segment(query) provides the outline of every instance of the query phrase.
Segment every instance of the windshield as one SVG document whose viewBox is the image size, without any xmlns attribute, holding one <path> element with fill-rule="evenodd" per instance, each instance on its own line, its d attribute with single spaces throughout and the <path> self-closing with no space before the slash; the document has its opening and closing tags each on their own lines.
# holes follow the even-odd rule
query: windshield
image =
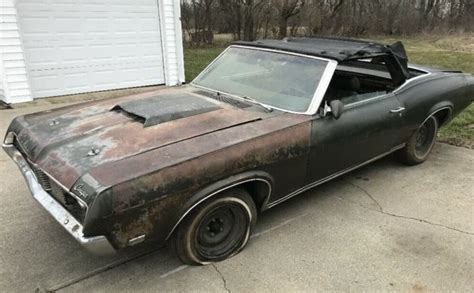
<svg viewBox="0 0 474 293">
<path fill-rule="evenodd" d="M 297 112 L 305 112 L 309 107 L 328 62 L 323 60 L 289 54 L 239 47 L 230 47 L 212 64 L 191 83 L 220 92 L 242 97 L 250 98 L 258 102 L 281 109 Z"/>
</svg>

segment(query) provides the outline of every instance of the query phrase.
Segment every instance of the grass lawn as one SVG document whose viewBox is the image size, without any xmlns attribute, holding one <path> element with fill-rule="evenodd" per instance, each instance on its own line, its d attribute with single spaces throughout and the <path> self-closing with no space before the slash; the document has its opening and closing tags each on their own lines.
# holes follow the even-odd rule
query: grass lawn
<svg viewBox="0 0 474 293">
<path fill-rule="evenodd" d="M 457 36 L 431 36 L 409 37 L 374 37 L 375 40 L 385 43 L 393 43 L 397 40 L 403 41 L 407 49 L 410 62 L 416 64 L 462 70 L 468 73 L 474 74 L 474 35 L 461 35 Z M 440 131 L 440 136 L 439 140 L 460 146 L 463 146 L 474 149 L 474 104 L 471 104 L 468 108 Z M 219 45 L 200 48 L 192 48 L 186 47 L 184 52 L 186 79 L 189 82 L 211 61 L 226 47 L 226 42 L 219 42 Z"/>
</svg>

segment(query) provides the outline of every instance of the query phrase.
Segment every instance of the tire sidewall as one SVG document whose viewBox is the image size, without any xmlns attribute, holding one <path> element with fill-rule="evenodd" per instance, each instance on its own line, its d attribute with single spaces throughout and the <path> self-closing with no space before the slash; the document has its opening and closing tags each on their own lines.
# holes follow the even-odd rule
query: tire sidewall
<svg viewBox="0 0 474 293">
<path fill-rule="evenodd" d="M 429 156 L 433 148 L 436 141 L 438 129 L 438 123 L 437 119 L 433 116 L 430 116 L 420 127 L 415 133 L 412 138 L 411 148 L 413 148 L 410 150 L 415 160 L 421 163 L 425 161 Z M 422 126 L 431 121 L 434 123 L 433 138 L 428 149 L 424 155 L 423 156 L 419 156 L 416 151 L 416 138 L 420 129 L 421 129 Z"/>
<path fill-rule="evenodd" d="M 183 228 L 185 229 L 180 241 L 182 241 L 181 245 L 184 245 L 183 249 L 191 262 L 202 265 L 206 265 L 215 262 L 221 261 L 237 254 L 246 246 L 250 237 L 252 228 L 256 222 L 256 209 L 252 199 L 246 193 L 242 194 L 238 193 L 231 195 L 228 193 L 217 198 L 212 198 L 207 201 L 190 214 L 187 222 Z M 228 255 L 210 260 L 202 259 L 199 255 L 194 246 L 194 241 L 197 232 L 203 220 L 209 212 L 213 210 L 220 205 L 227 204 L 238 204 L 246 213 L 247 219 L 247 225 L 244 237 L 238 247 L 238 248 Z"/>
</svg>

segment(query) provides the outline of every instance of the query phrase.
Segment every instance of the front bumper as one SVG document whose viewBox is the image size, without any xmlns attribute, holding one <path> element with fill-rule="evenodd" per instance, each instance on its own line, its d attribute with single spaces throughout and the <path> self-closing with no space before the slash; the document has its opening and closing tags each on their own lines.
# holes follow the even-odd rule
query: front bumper
<svg viewBox="0 0 474 293">
<path fill-rule="evenodd" d="M 60 204 L 50 195 L 45 191 L 39 183 L 33 171 L 22 154 L 20 152 L 13 144 L 3 144 L 3 148 L 18 166 L 27 183 L 28 186 L 34 198 L 54 217 L 56 221 L 88 251 L 98 255 L 110 255 L 116 252 L 115 250 L 105 236 L 84 237 L 83 232 L 83 226 Z"/>
</svg>

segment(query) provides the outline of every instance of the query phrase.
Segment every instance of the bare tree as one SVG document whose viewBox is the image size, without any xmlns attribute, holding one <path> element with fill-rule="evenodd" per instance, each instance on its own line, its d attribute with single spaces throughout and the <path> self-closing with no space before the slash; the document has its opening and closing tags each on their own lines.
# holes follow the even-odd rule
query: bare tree
<svg viewBox="0 0 474 293">
<path fill-rule="evenodd" d="M 474 32 L 474 0 L 182 0 L 182 14 L 183 26 L 190 36 L 200 37 L 199 32 L 205 35 L 213 32 L 230 33 L 234 39 L 253 40 L 260 38 L 283 38 L 289 35 L 345 35 L 354 36 L 384 34 L 416 34 L 421 32 L 440 31 L 446 32 L 461 31 Z"/>
<path fill-rule="evenodd" d="M 278 9 L 278 13 L 279 21 L 278 19 L 279 34 L 279 38 L 285 38 L 287 35 L 288 24 L 288 20 L 292 17 L 300 13 L 302 8 L 305 4 L 305 0 L 280 0 L 276 7 Z"/>
</svg>

